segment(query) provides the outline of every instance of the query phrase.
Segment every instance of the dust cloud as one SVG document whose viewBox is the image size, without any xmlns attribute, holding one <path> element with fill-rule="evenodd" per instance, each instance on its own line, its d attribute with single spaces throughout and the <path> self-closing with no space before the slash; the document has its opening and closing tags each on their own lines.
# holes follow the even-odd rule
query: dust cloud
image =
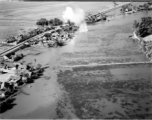
<svg viewBox="0 0 152 120">
<path fill-rule="evenodd" d="M 62 17 L 64 21 L 65 22 L 69 21 L 68 20 L 75 23 L 76 26 L 79 26 L 79 32 L 87 32 L 88 31 L 87 26 L 85 20 L 85 13 L 83 9 L 77 7 L 73 8 L 69 7 L 66 7 L 66 9 L 63 13 Z"/>
</svg>

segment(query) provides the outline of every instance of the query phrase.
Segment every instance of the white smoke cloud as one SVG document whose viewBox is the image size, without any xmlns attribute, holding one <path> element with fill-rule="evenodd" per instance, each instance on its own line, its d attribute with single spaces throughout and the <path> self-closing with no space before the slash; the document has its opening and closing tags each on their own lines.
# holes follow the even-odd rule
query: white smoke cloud
<svg viewBox="0 0 152 120">
<path fill-rule="evenodd" d="M 70 7 L 66 7 L 66 9 L 63 13 L 62 17 L 63 17 L 64 22 L 67 22 L 68 20 L 75 23 L 76 26 L 79 26 L 79 32 L 87 32 L 88 30 L 87 31 L 87 26 L 85 22 L 85 11 L 84 13 L 83 9 L 77 8 L 73 9 Z"/>
</svg>

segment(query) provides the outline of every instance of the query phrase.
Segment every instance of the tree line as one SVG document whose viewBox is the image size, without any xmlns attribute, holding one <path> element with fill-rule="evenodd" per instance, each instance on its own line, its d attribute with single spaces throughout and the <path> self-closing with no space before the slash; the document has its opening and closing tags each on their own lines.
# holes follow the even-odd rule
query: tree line
<svg viewBox="0 0 152 120">
<path fill-rule="evenodd" d="M 152 17 L 142 17 L 141 20 L 141 22 L 137 22 L 135 19 L 133 26 L 133 29 L 137 31 L 137 34 L 141 37 L 145 37 L 152 34 Z"/>
<path fill-rule="evenodd" d="M 58 18 L 56 18 L 48 20 L 46 18 L 43 18 L 39 19 L 36 23 L 36 25 L 44 26 L 48 26 L 48 25 L 52 26 L 56 26 L 63 25 L 63 21 Z"/>
</svg>

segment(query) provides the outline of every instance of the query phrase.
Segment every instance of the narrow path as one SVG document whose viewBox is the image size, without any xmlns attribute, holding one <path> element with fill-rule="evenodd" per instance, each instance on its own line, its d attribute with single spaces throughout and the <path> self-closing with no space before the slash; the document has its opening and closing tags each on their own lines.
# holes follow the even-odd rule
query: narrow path
<svg viewBox="0 0 152 120">
<path fill-rule="evenodd" d="M 63 66 L 61 67 L 70 68 L 83 67 L 91 67 L 92 66 L 93 67 L 98 66 L 102 66 L 106 67 L 107 66 L 111 66 L 124 65 L 135 65 L 148 64 L 152 64 L 151 60 L 150 62 L 133 62 L 119 63 L 115 63 L 101 64 L 96 64 L 98 63 L 91 64 L 93 63 L 86 65 L 81 65 L 67 66 Z"/>
</svg>

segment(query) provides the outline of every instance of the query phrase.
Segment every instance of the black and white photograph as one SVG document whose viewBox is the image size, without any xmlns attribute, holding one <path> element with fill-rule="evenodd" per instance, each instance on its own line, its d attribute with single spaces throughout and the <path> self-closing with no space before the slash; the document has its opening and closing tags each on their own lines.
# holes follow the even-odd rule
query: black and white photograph
<svg viewBox="0 0 152 120">
<path fill-rule="evenodd" d="M 134 1 L 101 0 L 95 1 L 84 0 L 82 1 L 63 0 L 58 1 L 46 0 L 0 0 L 0 119 L 79 119 L 137 119 L 152 119 L 152 1 Z"/>
</svg>

